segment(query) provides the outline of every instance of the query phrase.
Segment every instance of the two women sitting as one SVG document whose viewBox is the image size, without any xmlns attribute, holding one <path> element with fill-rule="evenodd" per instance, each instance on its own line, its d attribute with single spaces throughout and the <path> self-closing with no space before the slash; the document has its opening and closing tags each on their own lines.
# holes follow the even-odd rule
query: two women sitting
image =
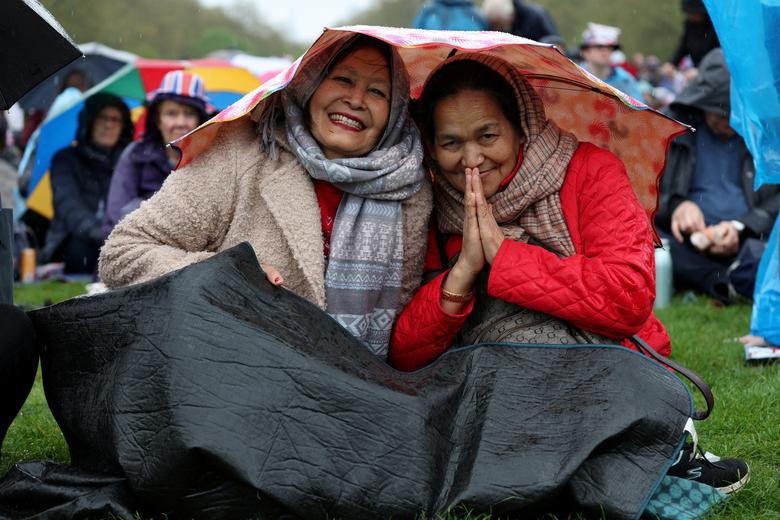
<svg viewBox="0 0 780 520">
<path fill-rule="evenodd" d="M 670 353 L 670 339 L 651 311 L 655 293 L 652 230 L 619 159 L 611 153 L 578 140 L 546 118 L 541 100 L 525 79 L 503 59 L 475 53 L 459 53 L 442 63 L 427 81 L 419 104 L 421 136 L 408 114 L 409 83 L 403 63 L 393 46 L 361 35 L 314 56 L 285 89 L 247 118 L 224 127 L 207 151 L 166 181 L 159 193 L 116 226 L 101 253 L 100 274 L 112 288 L 147 280 L 202 260 L 247 240 L 251 243 L 271 283 L 281 285 L 321 307 L 375 353 L 403 371 L 426 366 L 450 347 L 480 342 L 565 343 L 626 343 L 625 338 L 637 333 L 663 356 Z M 730 485 L 746 476 L 747 468 L 743 464 L 726 479 Z M 433 180 L 433 191 L 423 162 L 424 143 Z M 432 192 L 436 203 L 435 224 L 429 232 Z M 423 270 L 438 275 L 420 288 Z"/>
</svg>

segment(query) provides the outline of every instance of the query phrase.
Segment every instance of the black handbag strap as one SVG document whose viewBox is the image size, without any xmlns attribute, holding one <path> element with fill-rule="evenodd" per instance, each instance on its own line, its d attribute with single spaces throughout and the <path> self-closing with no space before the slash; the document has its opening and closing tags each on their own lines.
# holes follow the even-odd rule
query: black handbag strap
<svg viewBox="0 0 780 520">
<path fill-rule="evenodd" d="M 642 353 L 651 357 L 660 363 L 672 369 L 685 377 L 693 383 L 697 387 L 704 397 L 707 407 L 703 410 L 695 410 L 693 416 L 693 420 L 704 420 L 710 415 L 714 406 L 714 397 L 711 390 L 705 381 L 697 374 L 691 370 L 659 354 L 643 340 L 636 335 L 628 338 L 637 348 Z"/>
</svg>

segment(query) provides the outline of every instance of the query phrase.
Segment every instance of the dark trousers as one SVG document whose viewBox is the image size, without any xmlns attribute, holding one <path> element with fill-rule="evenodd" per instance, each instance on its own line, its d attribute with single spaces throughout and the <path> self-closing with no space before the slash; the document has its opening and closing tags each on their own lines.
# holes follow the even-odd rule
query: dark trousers
<svg viewBox="0 0 780 520">
<path fill-rule="evenodd" d="M 677 291 L 691 289 L 704 293 L 725 303 L 730 302 L 728 287 L 728 268 L 735 258 L 715 258 L 703 254 L 686 239 L 683 243 L 679 243 L 671 234 L 669 240 L 672 262 L 674 286 Z"/>
<path fill-rule="evenodd" d="M 672 258 L 673 278 L 675 289 L 680 290 L 690 289 L 704 293 L 726 304 L 731 303 L 735 293 L 752 300 L 754 284 L 758 265 L 765 243 L 755 239 L 746 239 L 738 254 L 732 257 L 713 257 L 703 254 L 687 240 L 680 244 L 671 234 L 661 231 L 661 236 L 669 240 L 670 252 Z"/>
<path fill-rule="evenodd" d="M 25 313 L 15 306 L 0 303 L 0 448 L 10 425 L 24 403 L 33 385 L 38 363 L 38 354 L 35 344 L 35 335 L 32 323 Z"/>
</svg>

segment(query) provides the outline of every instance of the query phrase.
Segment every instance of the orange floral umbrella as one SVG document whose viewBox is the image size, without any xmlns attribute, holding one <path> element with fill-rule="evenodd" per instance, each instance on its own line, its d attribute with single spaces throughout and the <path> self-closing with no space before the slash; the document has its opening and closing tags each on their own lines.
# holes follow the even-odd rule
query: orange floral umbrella
<svg viewBox="0 0 780 520">
<path fill-rule="evenodd" d="M 591 142 L 616 154 L 624 163 L 634 190 L 652 222 L 658 203 L 658 186 L 665 164 L 667 150 L 671 139 L 690 128 L 654 110 L 603 82 L 568 59 L 554 47 L 504 33 L 488 32 L 436 31 L 366 26 L 350 26 L 326 30 L 310 49 L 287 69 L 223 111 L 210 121 L 175 143 L 182 151 L 181 168 L 210 145 L 223 125 L 247 116 L 264 100 L 287 85 L 300 67 L 305 67 L 310 59 L 336 43 L 357 33 L 375 37 L 396 47 L 405 64 L 410 77 L 410 96 L 417 98 L 429 73 L 454 51 L 477 51 L 499 56 L 515 66 L 538 92 L 545 106 L 547 116 L 563 129 L 573 133 L 581 140 Z"/>
</svg>

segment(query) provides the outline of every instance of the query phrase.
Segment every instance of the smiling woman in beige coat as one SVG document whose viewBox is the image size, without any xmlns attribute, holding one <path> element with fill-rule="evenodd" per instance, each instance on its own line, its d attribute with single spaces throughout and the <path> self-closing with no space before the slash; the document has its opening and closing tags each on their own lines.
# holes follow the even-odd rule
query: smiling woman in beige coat
<svg viewBox="0 0 780 520">
<path fill-rule="evenodd" d="M 300 71 L 286 89 L 274 95 L 253 116 L 224 125 L 213 144 L 190 164 L 170 176 L 157 194 L 119 223 L 107 240 L 100 257 L 100 276 L 110 288 L 145 281 L 202 260 L 247 240 L 251 244 L 271 283 L 282 285 L 325 310 L 380 357 L 385 357 L 394 320 L 419 284 L 426 244 L 427 225 L 432 205 L 430 186 L 422 167 L 422 148 L 418 132 L 408 115 L 408 78 L 402 62 L 393 48 L 368 36 L 349 36 L 315 57 Z"/>
</svg>

